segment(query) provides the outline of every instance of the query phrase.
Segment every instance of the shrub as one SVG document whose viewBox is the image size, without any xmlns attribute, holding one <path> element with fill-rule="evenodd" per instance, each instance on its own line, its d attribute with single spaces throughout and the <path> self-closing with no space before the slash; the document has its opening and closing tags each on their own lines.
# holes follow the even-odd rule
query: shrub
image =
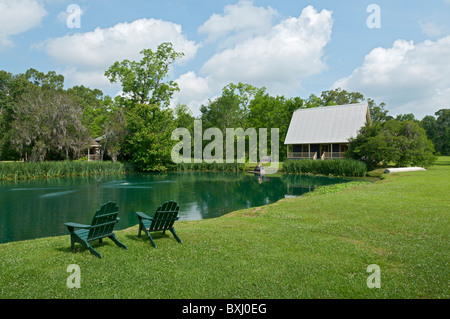
<svg viewBox="0 0 450 319">
<path fill-rule="evenodd" d="M 425 130 L 419 124 L 412 121 L 406 121 L 402 122 L 395 120 L 391 120 L 383 123 L 369 123 L 360 129 L 359 133 L 356 138 L 350 139 L 349 150 L 347 154 L 349 157 L 363 161 L 372 169 L 380 165 L 387 166 L 390 162 L 397 166 L 418 166 L 429 167 L 436 161 L 437 157 L 433 155 L 434 149 L 432 142 L 427 138 Z"/>
<path fill-rule="evenodd" d="M 307 159 L 305 160 L 290 160 L 286 161 L 283 165 L 282 171 L 286 173 L 301 174 L 317 174 L 339 176 L 354 176 L 361 177 L 367 175 L 367 165 L 363 162 L 351 159 L 321 160 L 313 160 Z"/>
</svg>

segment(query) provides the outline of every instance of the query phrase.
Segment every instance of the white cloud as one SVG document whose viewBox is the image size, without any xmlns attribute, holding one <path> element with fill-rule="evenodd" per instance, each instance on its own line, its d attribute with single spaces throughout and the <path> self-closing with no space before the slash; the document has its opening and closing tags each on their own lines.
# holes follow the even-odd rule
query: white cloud
<svg viewBox="0 0 450 319">
<path fill-rule="evenodd" d="M 387 108 L 392 115 L 407 113 L 414 113 L 419 119 L 426 115 L 430 115 L 443 107 L 450 107 L 450 57 L 450 35 L 434 41 L 429 40 L 415 45 L 412 41 L 398 40 L 393 44 L 392 48 L 376 48 L 366 55 L 364 62 L 360 67 L 356 68 L 350 76 L 340 79 L 333 84 L 333 88 L 338 87 L 348 90 L 361 92 L 368 98 L 372 98 L 378 102 L 387 102 Z"/>
<path fill-rule="evenodd" d="M 425 22 L 419 21 L 419 23 L 422 29 L 422 33 L 429 37 L 433 38 L 436 37 L 440 37 L 449 33 L 448 27 L 444 26 L 440 26 L 433 22 Z"/>
<path fill-rule="evenodd" d="M 91 32 L 70 34 L 62 37 L 48 40 L 40 45 L 50 56 L 66 67 L 62 73 L 75 84 L 84 84 L 89 83 L 102 89 L 107 81 L 103 74 L 115 61 L 121 61 L 125 59 L 134 60 L 140 60 L 140 50 L 149 48 L 154 50 L 161 42 L 171 42 L 175 50 L 186 54 L 181 61 L 186 61 L 193 58 L 196 54 L 199 46 L 195 42 L 187 40 L 180 25 L 162 20 L 150 19 L 140 19 L 130 23 L 124 22 L 109 28 L 97 28 Z"/>
<path fill-rule="evenodd" d="M 182 74 L 179 78 L 174 81 L 179 84 L 180 91 L 175 93 L 171 104 L 174 106 L 178 104 L 178 103 L 187 105 L 192 111 L 194 115 L 199 115 L 199 106 L 207 104 L 208 100 L 213 97 L 211 96 L 216 88 L 212 88 L 211 84 L 207 78 L 203 78 L 196 75 L 194 71 L 189 71 L 189 72 Z"/>
<path fill-rule="evenodd" d="M 12 36 L 23 33 L 40 25 L 41 22 L 47 13 L 42 2 L 38 0 L 0 0 L 0 48 L 4 46 L 9 46 L 13 44 L 11 37 Z"/>
<path fill-rule="evenodd" d="M 298 89 L 301 84 L 301 80 L 324 71 L 326 67 L 324 60 L 324 48 L 330 39 L 333 23 L 331 11 L 323 10 L 319 13 L 311 6 L 305 7 L 298 18 L 293 17 L 285 19 L 262 35 L 251 37 L 239 43 L 212 56 L 200 69 L 200 74 L 223 86 L 230 82 L 245 82 L 257 86 L 264 86 L 284 94 Z"/>
<path fill-rule="evenodd" d="M 251 37 L 250 36 L 263 34 L 271 29 L 273 20 L 278 15 L 277 11 L 270 7 L 266 8 L 253 6 L 253 1 L 242 0 L 236 4 L 224 6 L 224 14 L 214 14 L 198 29 L 198 33 L 207 35 L 207 41 L 216 41 L 225 37 L 227 37 L 227 42 L 230 42 L 230 38 L 234 40 Z"/>
<path fill-rule="evenodd" d="M 194 71 L 186 72 L 175 81 L 179 84 L 180 92 L 175 93 L 172 105 L 179 103 L 188 105 L 195 114 L 199 114 L 199 106 L 220 95 L 223 87 L 230 82 L 243 82 L 259 87 L 265 86 L 269 92 L 276 92 L 276 94 L 288 94 L 297 92 L 303 80 L 310 76 L 322 72 L 327 68 L 324 59 L 324 48 L 330 39 L 333 21 L 331 17 L 331 11 L 324 10 L 319 13 L 311 6 L 305 7 L 298 18 L 287 18 L 275 25 L 271 25 L 271 18 L 278 14 L 271 9 L 255 8 L 250 1 L 242 1 L 237 4 L 225 7 L 223 15 L 212 15 L 200 30 L 208 30 L 211 39 L 220 38 L 220 42 L 230 43 L 230 36 L 234 44 L 230 47 L 220 50 L 204 63 L 197 75 Z M 256 16 L 266 17 L 264 24 L 266 30 L 260 34 L 250 31 L 257 23 L 243 23 L 244 17 L 251 12 Z M 218 25 L 227 21 L 230 23 L 225 26 L 213 28 L 213 22 Z M 243 37 L 240 30 L 246 28 L 250 32 L 242 31 L 247 37 Z M 242 35 L 237 37 L 234 33 Z"/>
</svg>

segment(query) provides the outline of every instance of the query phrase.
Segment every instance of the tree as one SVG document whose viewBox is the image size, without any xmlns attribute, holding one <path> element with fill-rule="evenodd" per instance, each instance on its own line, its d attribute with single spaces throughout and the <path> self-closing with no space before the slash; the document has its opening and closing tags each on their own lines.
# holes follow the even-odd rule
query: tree
<svg viewBox="0 0 450 319">
<path fill-rule="evenodd" d="M 175 114 L 175 126 L 178 128 L 185 128 L 189 130 L 191 134 L 192 137 L 193 133 L 194 127 L 194 122 L 195 118 L 190 110 L 186 105 L 182 104 L 178 104 L 175 108 L 174 110 Z"/>
<path fill-rule="evenodd" d="M 359 132 L 356 138 L 350 138 L 349 149 L 346 156 L 363 161 L 372 169 L 381 164 L 385 166 L 393 162 L 396 166 L 417 165 L 428 167 L 437 159 L 433 154 L 434 150 L 432 142 L 427 139 L 426 133 L 419 123 L 411 121 L 404 121 L 391 120 L 384 122 L 367 123 Z"/>
<path fill-rule="evenodd" d="M 139 53 L 144 57 L 138 62 L 134 61 L 124 60 L 121 62 L 116 62 L 104 73 L 112 84 L 118 81 L 122 84 L 122 91 L 129 96 L 134 103 L 157 105 L 164 107 L 169 105 L 174 92 L 179 90 L 177 83 L 173 81 L 164 81 L 168 74 L 169 68 L 173 63 L 185 54 L 175 51 L 171 43 L 160 43 L 155 53 L 150 49 L 144 49 Z"/>
<path fill-rule="evenodd" d="M 128 134 L 124 146 L 124 153 L 129 156 L 131 160 L 140 171 L 164 171 L 169 168 L 171 161 L 171 150 L 174 143 L 171 139 L 171 134 L 175 127 L 175 123 L 172 109 L 162 109 L 155 105 L 142 104 L 136 103 L 132 110 L 127 111 L 126 116 Z"/>
<path fill-rule="evenodd" d="M 434 114 L 437 116 L 436 122 L 437 130 L 435 141 L 436 148 L 439 152 L 446 155 L 450 155 L 450 109 L 441 109 Z"/>
<path fill-rule="evenodd" d="M 122 152 L 122 148 L 125 142 L 128 133 L 127 128 L 127 118 L 125 115 L 125 109 L 119 105 L 115 105 L 117 106 L 112 106 L 108 114 L 108 117 L 105 124 L 104 133 L 104 138 L 102 142 L 104 149 L 113 162 L 117 161 L 118 157 Z"/>
<path fill-rule="evenodd" d="M 28 81 L 33 84 L 41 87 L 45 89 L 59 90 L 63 90 L 64 84 L 64 76 L 58 74 L 54 71 L 49 71 L 46 75 L 42 72 L 37 71 L 36 69 L 30 68 L 25 72 L 25 76 Z"/>
<path fill-rule="evenodd" d="M 259 92 L 251 102 L 249 107 L 248 126 L 256 129 L 263 128 L 269 128 L 267 129 L 275 128 L 279 128 L 279 138 L 282 143 L 285 139 L 293 113 L 304 104 L 303 100 L 297 97 L 295 98 L 287 99 L 283 96 L 273 97 L 264 92 Z M 284 146 L 280 150 L 280 159 L 282 160 L 286 158 L 286 150 Z M 270 150 L 271 141 L 270 139 L 267 144 Z"/>
<path fill-rule="evenodd" d="M 11 73 L 4 71 L 0 71 L 0 159 L 16 159 L 17 154 L 13 154 L 10 150 L 10 133 L 12 118 L 12 107 L 14 103 L 11 90 L 11 83 L 13 77 Z"/>
<path fill-rule="evenodd" d="M 176 123 L 172 109 L 166 109 L 169 104 L 174 92 L 179 90 L 177 82 L 166 80 L 171 65 L 183 56 L 183 53 L 175 51 L 171 43 L 161 43 L 155 52 L 150 49 L 145 49 L 140 52 L 143 58 L 139 61 L 124 60 L 120 62 L 115 62 L 105 73 L 111 83 L 121 82 L 123 94 L 125 95 L 114 101 L 121 107 L 114 109 L 112 117 L 108 119 L 106 127 L 107 149 L 112 159 L 116 158 L 119 153 L 136 165 L 139 170 L 148 171 L 165 171 L 171 163 L 171 147 L 174 143 L 171 139 L 171 133 Z"/>
<path fill-rule="evenodd" d="M 388 115 L 388 110 L 385 109 L 386 104 L 383 102 L 378 105 L 377 106 L 374 100 L 369 98 L 368 100 L 369 110 L 372 122 L 385 122 L 393 119 L 393 117 Z"/>
<path fill-rule="evenodd" d="M 401 114 L 397 115 L 395 119 L 402 122 L 405 121 L 411 121 L 418 122 L 418 121 L 415 117 L 413 113 L 408 113 L 406 114 Z"/>
<path fill-rule="evenodd" d="M 87 128 L 91 137 L 96 138 L 104 134 L 105 125 L 109 115 L 108 107 L 109 107 L 111 98 L 107 97 L 103 98 L 103 92 L 98 89 L 90 89 L 82 85 L 80 86 L 75 86 L 67 90 L 67 93 L 71 95 L 74 100 L 81 106 L 83 111 L 82 120 L 83 125 Z"/>
<path fill-rule="evenodd" d="M 436 150 L 438 150 L 436 146 L 437 128 L 436 119 L 435 117 L 431 115 L 427 115 L 422 119 L 421 124 L 424 129 L 425 129 L 427 136 L 435 145 Z"/>
<path fill-rule="evenodd" d="M 304 108 L 311 108 L 323 106 L 321 98 L 317 96 L 314 94 L 310 94 L 308 98 L 305 101 Z"/>
<path fill-rule="evenodd" d="M 207 106 L 202 106 L 200 110 L 202 114 L 203 126 L 205 129 L 211 127 L 217 127 L 225 133 L 226 128 L 241 128 L 246 129 L 248 126 L 249 106 L 253 98 L 257 95 L 264 92 L 266 88 L 257 88 L 251 85 L 242 83 L 234 84 L 235 83 L 230 83 L 222 89 L 222 95 L 214 100 L 209 102 Z"/>
<path fill-rule="evenodd" d="M 340 88 L 337 88 L 333 90 L 323 91 L 321 95 L 321 105 L 324 106 L 337 105 L 341 105 L 359 103 L 363 101 L 365 97 L 361 93 L 357 92 L 348 92 Z"/>
<path fill-rule="evenodd" d="M 435 116 L 429 115 L 425 116 L 420 122 L 422 126 L 425 130 L 428 137 L 434 144 L 435 149 L 438 154 L 446 155 L 450 155 L 450 109 L 441 109 L 435 113 Z"/>
<path fill-rule="evenodd" d="M 79 157 L 81 152 L 89 143 L 89 137 L 86 129 L 82 124 L 81 120 L 82 114 L 82 109 L 67 93 L 50 89 L 44 89 L 39 87 L 36 87 L 22 96 L 18 103 L 14 105 L 14 119 L 11 125 L 12 130 L 11 137 L 12 145 L 23 155 L 29 155 L 29 159 L 33 161 L 42 161 L 46 159 L 50 152 L 63 152 L 67 160 L 71 152 L 74 158 Z"/>
<path fill-rule="evenodd" d="M 26 95 L 33 91 L 41 89 L 57 90 L 62 91 L 64 79 L 63 75 L 59 75 L 52 71 L 45 74 L 34 69 L 29 69 L 23 74 L 14 75 L 5 71 L 0 71 L 0 159 L 17 160 L 21 158 L 20 153 L 12 142 L 12 139 L 16 133 L 12 125 L 15 119 L 15 111 L 19 102 Z"/>
</svg>

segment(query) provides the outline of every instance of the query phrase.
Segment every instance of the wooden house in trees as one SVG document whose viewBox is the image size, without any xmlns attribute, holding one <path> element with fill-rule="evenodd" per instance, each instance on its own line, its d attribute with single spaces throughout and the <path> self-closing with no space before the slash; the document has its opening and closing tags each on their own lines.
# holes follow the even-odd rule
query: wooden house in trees
<svg viewBox="0 0 450 319">
<path fill-rule="evenodd" d="M 95 161 L 102 160 L 102 146 L 99 142 L 101 141 L 103 137 L 99 137 L 95 139 L 92 139 L 90 144 L 88 148 L 87 147 L 87 152 L 86 154 L 88 161 Z"/>
</svg>

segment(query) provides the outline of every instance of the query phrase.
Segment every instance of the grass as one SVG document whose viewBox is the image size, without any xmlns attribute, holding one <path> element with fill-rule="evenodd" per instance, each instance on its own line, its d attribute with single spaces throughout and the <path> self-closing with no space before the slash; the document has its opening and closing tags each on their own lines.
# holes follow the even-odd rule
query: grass
<svg viewBox="0 0 450 319">
<path fill-rule="evenodd" d="M 319 160 L 305 159 L 303 160 L 287 160 L 283 166 L 283 172 L 287 173 L 302 174 L 315 174 L 339 176 L 351 176 L 362 177 L 367 175 L 367 167 L 365 163 L 351 159 Z"/>
<path fill-rule="evenodd" d="M 96 258 L 78 244 L 76 252 L 71 252 L 69 235 L 10 243 L 0 245 L 0 298 L 244 298 L 449 298 L 450 261 L 448 181 L 450 177 L 450 157 L 441 157 L 437 163 L 426 171 L 388 174 L 378 182 L 316 193 L 305 197 L 285 199 L 270 205 L 237 211 L 215 219 L 195 221 L 179 221 L 175 225 L 183 244 L 178 244 L 171 235 L 155 234 L 157 249 L 152 248 L 145 236 L 137 238 L 137 226 L 116 232 L 120 240 L 128 246 L 129 250 L 119 249 L 107 238 L 101 244 L 95 243 L 94 247 L 103 255 L 103 259 Z M 66 270 L 70 264 L 78 264 L 81 270 L 81 289 L 68 289 L 65 283 L 69 275 Z M 366 271 L 369 264 L 378 264 L 381 270 L 381 288 L 368 289 L 366 282 L 369 275 Z"/>
<path fill-rule="evenodd" d="M 329 194 L 339 192 L 345 190 L 345 189 L 358 186 L 371 184 L 371 182 L 365 181 L 351 181 L 353 182 L 342 183 L 330 185 L 321 186 L 316 188 L 311 192 L 309 192 L 303 195 L 304 197 L 317 196 L 315 195 Z"/>
<path fill-rule="evenodd" d="M 45 162 L 8 162 L 0 163 L 0 180 L 22 180 L 44 178 L 64 177 L 75 176 L 86 176 L 102 174 L 117 174 L 125 172 L 125 165 L 119 162 L 99 161 L 94 161 L 90 162 L 86 161 L 49 161 Z"/>
</svg>

